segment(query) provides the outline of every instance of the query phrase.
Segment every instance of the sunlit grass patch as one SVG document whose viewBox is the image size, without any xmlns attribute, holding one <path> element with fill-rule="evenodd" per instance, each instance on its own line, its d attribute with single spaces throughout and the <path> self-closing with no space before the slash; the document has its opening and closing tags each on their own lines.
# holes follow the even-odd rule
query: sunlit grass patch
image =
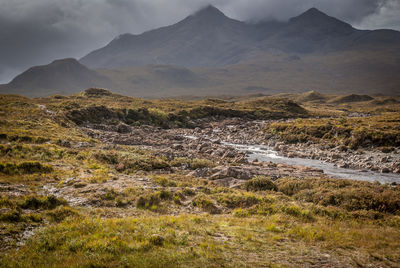
<svg viewBox="0 0 400 268">
<path fill-rule="evenodd" d="M 396 214 L 400 214 L 400 190 L 397 186 L 395 188 L 385 185 L 374 184 L 367 182 L 331 179 L 305 179 L 283 178 L 276 181 L 277 190 L 287 195 L 292 196 L 297 200 L 309 202 L 325 206 L 334 206 L 343 208 L 348 211 L 365 210 L 372 210 L 378 212 Z"/>
<path fill-rule="evenodd" d="M 304 119 L 291 122 L 278 122 L 270 124 L 265 131 L 273 135 L 277 135 L 282 140 L 289 143 L 306 142 L 310 141 L 317 142 L 327 142 L 333 146 L 344 145 L 343 149 L 356 149 L 366 147 L 377 147 L 386 152 L 392 152 L 394 147 L 400 146 L 400 131 L 397 126 L 400 120 L 399 113 L 385 113 L 380 115 L 364 117 L 365 118 L 350 118 L 344 117 L 334 118 Z"/>
<path fill-rule="evenodd" d="M 269 262 L 277 264 L 282 263 L 283 259 L 274 258 L 274 254 L 281 253 L 288 254 L 291 247 L 306 247 L 313 244 L 314 250 L 335 253 L 335 248 L 347 249 L 342 254 L 350 256 L 356 252 L 362 256 L 373 250 L 379 256 L 384 253 L 392 263 L 400 259 L 396 250 L 400 245 L 393 235 L 398 234 L 399 230 L 378 227 L 373 231 L 368 224 L 345 222 L 340 224 L 322 220 L 312 223 L 297 223 L 284 216 L 241 218 L 222 216 L 196 216 L 182 215 L 155 217 L 119 219 L 85 219 L 77 220 L 70 218 L 63 222 L 39 231 L 24 247 L 3 257 L 9 263 L 15 265 L 28 265 L 82 266 L 99 263 L 100 258 L 105 266 L 122 265 L 146 267 L 201 266 L 212 266 L 216 263 L 230 267 L 251 262 L 254 266 L 262 266 Z M 296 253 L 286 256 L 284 261 L 306 264 L 309 259 Z M 390 245 L 390 249 L 382 250 L 383 244 Z M 371 236 L 378 239 L 379 243 L 372 242 Z M 281 242 L 285 240 L 285 247 Z M 249 256 L 254 256 L 250 261 Z"/>
</svg>

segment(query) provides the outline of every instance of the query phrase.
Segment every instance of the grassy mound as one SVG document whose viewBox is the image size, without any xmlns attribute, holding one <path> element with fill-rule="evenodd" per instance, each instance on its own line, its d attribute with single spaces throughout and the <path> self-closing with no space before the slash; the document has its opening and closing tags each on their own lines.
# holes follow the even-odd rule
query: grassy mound
<svg viewBox="0 0 400 268">
<path fill-rule="evenodd" d="M 296 100 L 300 102 L 305 102 L 318 101 L 322 101 L 326 100 L 326 97 L 322 94 L 318 92 L 313 90 L 314 91 L 311 91 L 304 93 L 299 96 L 298 96 Z"/>
<path fill-rule="evenodd" d="M 340 96 L 333 99 L 328 102 L 340 104 L 344 103 L 361 102 L 370 101 L 374 99 L 373 97 L 366 95 L 362 95 L 352 94 L 350 95 Z"/>
</svg>

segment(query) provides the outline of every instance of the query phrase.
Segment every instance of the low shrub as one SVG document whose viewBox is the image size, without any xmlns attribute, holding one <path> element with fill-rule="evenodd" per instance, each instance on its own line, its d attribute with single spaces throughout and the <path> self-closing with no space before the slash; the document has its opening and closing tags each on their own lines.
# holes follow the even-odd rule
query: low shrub
<svg viewBox="0 0 400 268">
<path fill-rule="evenodd" d="M 143 196 L 143 195 L 137 199 L 136 206 L 139 208 L 149 208 L 160 203 L 158 196 L 150 195 Z"/>
<path fill-rule="evenodd" d="M 164 159 L 162 158 L 157 157 L 153 157 L 139 156 L 141 157 L 125 159 L 121 162 L 119 166 L 124 167 L 118 170 L 121 171 L 135 171 L 139 170 L 150 171 L 158 169 L 165 169 L 170 167 L 169 163 Z"/>
<path fill-rule="evenodd" d="M 16 209 L 14 209 L 9 211 L 1 213 L 0 216 L 0 221 L 11 222 L 19 222 L 23 220 L 23 218 L 20 211 Z"/>
<path fill-rule="evenodd" d="M 196 169 L 201 168 L 212 167 L 214 166 L 213 162 L 207 159 L 200 159 L 196 158 L 192 160 L 191 159 L 190 165 L 189 165 L 191 169 Z"/>
<path fill-rule="evenodd" d="M 244 193 L 233 193 L 231 194 L 219 194 L 217 199 L 218 203 L 219 203 L 228 208 L 245 208 L 250 207 L 261 202 L 263 200 L 262 199 L 252 194 Z"/>
<path fill-rule="evenodd" d="M 30 222 L 28 221 L 35 222 L 41 222 L 43 217 L 39 214 L 33 213 L 26 214 L 22 214 L 22 211 L 18 208 L 14 208 L 14 209 L 4 212 L 0 214 L 0 221 L 13 223 L 20 222 Z"/>
<path fill-rule="evenodd" d="M 294 205 L 289 205 L 291 206 L 284 206 L 282 207 L 282 211 L 287 214 L 295 217 L 307 220 L 311 220 L 314 219 L 311 212 L 308 210 L 306 210 Z"/>
<path fill-rule="evenodd" d="M 37 196 L 30 195 L 32 196 L 26 196 L 23 201 L 19 204 L 20 207 L 24 209 L 53 209 L 59 206 L 63 205 L 67 205 L 67 202 L 54 196 L 47 196 L 43 197 Z"/>
<path fill-rule="evenodd" d="M 60 222 L 69 217 L 79 216 L 79 212 L 76 210 L 69 207 L 64 206 L 60 206 L 60 207 L 54 209 L 47 212 L 46 214 L 52 221 L 56 222 Z"/>
<path fill-rule="evenodd" d="M 153 178 L 153 181 L 160 185 L 164 187 L 175 187 L 177 186 L 176 182 L 172 181 L 167 178 L 163 176 L 157 176 Z"/>
<path fill-rule="evenodd" d="M 164 190 L 153 193 L 141 195 L 137 200 L 135 205 L 139 208 L 154 210 L 157 210 L 162 200 L 169 200 L 173 199 L 173 196 L 171 192 Z"/>
<path fill-rule="evenodd" d="M 207 195 L 203 194 L 200 194 L 196 196 L 192 201 L 193 206 L 201 208 L 205 211 L 210 213 L 212 214 L 216 214 L 220 213 L 220 211 L 215 204 Z"/>
<path fill-rule="evenodd" d="M 8 163 L 4 164 L 0 163 L 0 173 L 7 174 L 7 175 L 24 174 L 45 173 L 49 173 L 53 171 L 53 169 L 51 166 L 43 165 L 39 162 L 29 161 L 28 162 L 24 162 L 17 164 Z"/>
<path fill-rule="evenodd" d="M 188 188 L 184 188 L 183 190 L 183 194 L 187 196 L 193 196 L 197 193 L 192 189 Z"/>
<path fill-rule="evenodd" d="M 275 191 L 277 190 L 277 186 L 275 184 L 270 178 L 266 177 L 258 176 L 260 177 L 256 177 L 250 180 L 245 183 L 245 189 L 248 191 L 261 191 L 270 190 Z"/>
<path fill-rule="evenodd" d="M 117 153 L 110 152 L 108 153 L 101 152 L 97 152 L 95 153 L 94 153 L 93 157 L 98 160 L 104 163 L 110 164 L 114 165 L 119 163 L 119 157 Z"/>
</svg>

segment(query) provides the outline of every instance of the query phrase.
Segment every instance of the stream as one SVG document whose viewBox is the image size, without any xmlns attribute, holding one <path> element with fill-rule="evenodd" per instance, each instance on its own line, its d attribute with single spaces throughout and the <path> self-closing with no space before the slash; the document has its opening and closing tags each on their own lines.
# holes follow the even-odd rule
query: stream
<svg viewBox="0 0 400 268">
<path fill-rule="evenodd" d="M 247 152 L 249 161 L 252 161 L 256 159 L 263 162 L 282 163 L 282 164 L 304 166 L 323 170 L 325 174 L 329 175 L 336 178 L 340 178 L 373 182 L 377 181 L 381 183 L 400 183 L 400 174 L 386 173 L 382 173 L 371 171 L 340 168 L 330 163 L 323 162 L 318 160 L 299 158 L 291 158 L 279 156 L 278 153 L 271 148 L 259 145 L 246 145 L 223 142 L 224 145 L 230 146 L 240 151 Z"/>
</svg>

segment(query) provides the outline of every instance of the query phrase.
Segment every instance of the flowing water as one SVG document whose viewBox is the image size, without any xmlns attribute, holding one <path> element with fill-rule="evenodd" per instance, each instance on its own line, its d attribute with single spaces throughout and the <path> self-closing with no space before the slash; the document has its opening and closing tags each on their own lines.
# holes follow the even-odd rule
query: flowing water
<svg viewBox="0 0 400 268">
<path fill-rule="evenodd" d="M 367 181 L 372 182 L 377 181 L 381 183 L 400 183 L 400 175 L 391 173 L 382 173 L 370 171 L 340 168 L 332 164 L 317 160 L 300 158 L 291 158 L 279 156 L 278 153 L 271 148 L 265 146 L 255 145 L 245 145 L 228 143 L 224 142 L 223 144 L 234 147 L 238 150 L 243 151 L 248 153 L 249 162 L 255 159 L 265 162 L 281 163 L 283 164 L 304 166 L 323 170 L 325 174 L 335 177 L 349 179 Z"/>
</svg>

